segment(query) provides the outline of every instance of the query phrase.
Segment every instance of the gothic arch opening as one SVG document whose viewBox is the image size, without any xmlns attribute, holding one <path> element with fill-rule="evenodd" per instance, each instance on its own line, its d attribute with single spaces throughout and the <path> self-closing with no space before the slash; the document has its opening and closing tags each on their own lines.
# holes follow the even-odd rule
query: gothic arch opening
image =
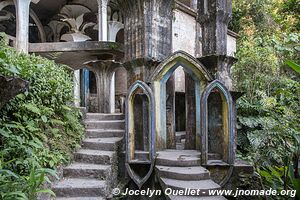
<svg viewBox="0 0 300 200">
<path fill-rule="evenodd" d="M 126 143 L 126 168 L 129 175 L 138 186 L 140 188 L 149 178 L 153 170 L 155 157 L 155 142 L 154 119 L 154 99 L 153 94 L 150 87 L 141 81 L 136 81 L 129 89 L 126 99 L 126 132 L 125 137 Z"/>
<path fill-rule="evenodd" d="M 189 132 L 186 133 L 185 149 L 200 149 L 201 145 L 200 136 L 200 97 L 202 92 L 208 83 L 208 81 L 211 81 L 211 77 L 203 65 L 187 53 L 179 51 L 175 53 L 158 66 L 155 70 L 150 79 L 154 93 L 156 103 L 155 112 L 156 123 L 155 126 L 156 127 L 157 149 L 164 150 L 162 149 L 174 148 L 174 132 L 170 134 L 168 133 L 170 132 L 167 124 L 169 124 L 167 114 L 168 109 L 167 106 L 167 93 L 168 81 L 174 72 L 178 67 L 182 67 L 186 75 L 186 79 L 189 80 L 189 84 L 190 88 L 188 97 L 186 99 L 186 103 L 193 104 L 186 107 L 196 108 L 195 109 L 187 111 L 186 114 L 189 121 L 186 128 Z M 169 144 L 171 140 L 172 144 Z"/>
<path fill-rule="evenodd" d="M 233 126 L 233 122 L 234 118 L 233 113 L 233 101 L 230 93 L 227 89 L 222 83 L 217 80 L 215 80 L 207 86 L 202 96 L 201 103 L 202 117 L 201 115 L 202 137 L 202 144 L 204 144 L 201 151 L 202 159 L 202 164 L 213 164 L 214 160 L 221 160 L 226 163 L 230 164 L 234 164 L 234 150 L 235 130 Z"/>
</svg>

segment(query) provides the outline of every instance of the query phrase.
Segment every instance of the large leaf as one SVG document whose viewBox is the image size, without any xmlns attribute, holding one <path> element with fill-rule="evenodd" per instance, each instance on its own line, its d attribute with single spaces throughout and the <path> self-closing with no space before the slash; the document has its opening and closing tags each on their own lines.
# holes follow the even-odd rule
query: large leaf
<svg viewBox="0 0 300 200">
<path fill-rule="evenodd" d="M 286 64 L 295 71 L 300 74 L 300 65 L 297 64 L 290 60 L 286 61 Z"/>
</svg>

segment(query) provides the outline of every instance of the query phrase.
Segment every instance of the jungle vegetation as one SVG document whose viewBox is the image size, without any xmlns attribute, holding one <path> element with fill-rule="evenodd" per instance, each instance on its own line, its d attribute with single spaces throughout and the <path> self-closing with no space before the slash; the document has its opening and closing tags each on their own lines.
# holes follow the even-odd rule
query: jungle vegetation
<svg viewBox="0 0 300 200">
<path fill-rule="evenodd" d="M 72 73 L 63 66 L 57 65 L 53 61 L 33 55 L 19 54 L 12 48 L 7 46 L 3 39 L 0 45 L 0 74 L 7 76 L 18 76 L 29 81 L 30 85 L 28 91 L 17 96 L 3 107 L 0 112 L 0 199 L 11 200 L 35 200 L 40 193 L 47 193 L 54 195 L 52 191 L 44 188 L 45 184 L 49 184 L 51 179 L 57 178 L 56 169 L 70 160 L 71 154 L 78 145 L 83 135 L 83 128 L 80 122 L 80 117 L 79 110 L 72 107 L 73 97 L 73 79 Z"/>
<path fill-rule="evenodd" d="M 239 34 L 238 49 L 236 56 L 239 60 L 232 70 L 236 90 L 245 93 L 238 101 L 238 157 L 252 163 L 262 178 L 264 187 L 276 189 L 297 189 L 299 194 L 300 183 L 299 178 L 300 134 L 300 69 L 299 65 L 300 61 L 300 33 L 300 4 L 298 0 L 233 0 L 233 18 L 229 28 Z M 31 200 L 36 198 L 39 193 L 47 193 L 54 194 L 49 190 L 43 189 L 43 184 L 50 181 L 49 177 L 57 177 L 55 170 L 60 165 L 68 163 L 71 157 L 71 153 L 78 145 L 83 135 L 83 128 L 80 122 L 80 112 L 72 106 L 73 97 L 72 92 L 72 74 L 66 68 L 46 59 L 33 55 L 18 54 L 15 50 L 7 46 L 1 40 L 0 49 L 0 74 L 11 76 L 15 75 L 30 81 L 30 89 L 23 94 L 19 95 L 3 107 L 0 112 L 0 199 L 10 200 L 27 199 Z"/>
<path fill-rule="evenodd" d="M 245 93 L 238 101 L 238 152 L 240 158 L 251 161 L 262 178 L 264 187 L 280 190 L 285 189 L 297 189 L 298 197 L 300 199 L 299 159 L 300 153 L 300 66 L 296 64 L 300 62 L 300 2 L 296 0 L 255 0 L 251 1 L 245 0 L 233 0 L 233 19 L 230 24 L 230 28 L 239 34 L 238 45 L 238 51 L 236 56 L 239 60 L 232 70 L 235 83 L 235 89 Z"/>
</svg>

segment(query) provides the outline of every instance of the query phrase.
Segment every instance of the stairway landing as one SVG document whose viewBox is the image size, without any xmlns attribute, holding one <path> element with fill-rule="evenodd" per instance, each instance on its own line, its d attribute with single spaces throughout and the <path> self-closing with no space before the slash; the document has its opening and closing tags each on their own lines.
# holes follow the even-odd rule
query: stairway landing
<svg viewBox="0 0 300 200">
<path fill-rule="evenodd" d="M 170 188 L 174 190 L 181 190 L 190 189 L 201 190 L 201 194 L 198 196 L 167 196 L 167 200 L 192 200 L 196 199 L 211 200 L 225 200 L 226 198 L 219 196 L 208 196 L 208 191 L 222 188 L 210 178 L 210 174 L 208 170 L 200 165 L 201 163 L 200 156 L 200 152 L 192 150 L 166 150 L 164 151 L 157 152 L 158 155 L 156 161 L 156 173 L 160 183 L 163 189 Z M 217 155 L 211 154 L 210 157 L 217 157 Z"/>
</svg>

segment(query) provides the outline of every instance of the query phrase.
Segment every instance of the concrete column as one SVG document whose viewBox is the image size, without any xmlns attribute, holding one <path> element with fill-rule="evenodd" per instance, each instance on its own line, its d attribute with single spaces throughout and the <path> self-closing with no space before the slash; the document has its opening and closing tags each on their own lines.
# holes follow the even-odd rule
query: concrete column
<svg viewBox="0 0 300 200">
<path fill-rule="evenodd" d="M 173 73 L 169 79 L 166 84 L 166 113 L 167 137 L 167 148 L 170 149 L 176 149 L 176 144 L 175 117 L 175 76 Z"/>
<path fill-rule="evenodd" d="M 101 60 L 93 62 L 92 62 L 87 65 L 88 69 L 94 72 L 96 77 L 97 90 L 98 104 L 98 108 L 97 112 L 102 113 L 111 113 L 112 111 L 112 102 L 111 98 L 113 90 L 111 90 L 112 79 L 116 68 L 120 67 L 120 64 L 110 60 Z"/>
<path fill-rule="evenodd" d="M 172 10 L 173 0 L 125 0 L 117 0 L 118 3 L 123 12 L 124 18 L 124 36 L 125 40 L 124 47 L 124 62 L 126 67 L 127 67 L 129 83 L 131 84 L 137 80 L 147 81 L 147 79 L 156 66 L 158 62 L 164 60 L 172 51 L 172 30 L 173 8 Z"/>
<path fill-rule="evenodd" d="M 29 35 L 29 8 L 31 0 L 14 0 L 16 11 L 16 47 L 17 51 L 25 53 L 28 53 Z"/>
<path fill-rule="evenodd" d="M 111 113 L 115 113 L 115 73 L 113 73 L 111 81 L 110 97 L 110 111 Z"/>
<path fill-rule="evenodd" d="M 185 78 L 186 102 L 186 136 L 185 149 L 196 149 L 196 107 L 195 88 L 195 83 L 191 76 L 189 74 L 185 73 Z"/>
<path fill-rule="evenodd" d="M 227 40 L 228 24 L 231 19 L 232 13 L 232 0 L 199 0 L 198 7 L 198 20 L 201 25 L 202 31 L 202 53 L 203 57 L 199 59 L 206 65 L 208 70 L 219 80 L 230 90 L 232 89 L 232 79 L 230 75 L 230 69 L 235 61 L 234 57 L 227 56 Z"/>
<path fill-rule="evenodd" d="M 115 72 L 115 78 L 116 82 L 115 83 L 116 99 L 118 107 L 116 107 L 120 110 L 121 114 L 124 110 L 124 100 L 126 96 L 127 92 L 127 72 L 125 68 L 118 68 Z"/>
<path fill-rule="evenodd" d="M 76 107 L 80 107 L 80 70 L 75 70 L 74 73 L 74 104 Z"/>
<path fill-rule="evenodd" d="M 107 41 L 108 37 L 108 32 L 107 15 L 107 8 L 108 0 L 98 0 L 98 15 L 99 31 L 98 35 L 99 39 L 99 41 Z"/>
</svg>

